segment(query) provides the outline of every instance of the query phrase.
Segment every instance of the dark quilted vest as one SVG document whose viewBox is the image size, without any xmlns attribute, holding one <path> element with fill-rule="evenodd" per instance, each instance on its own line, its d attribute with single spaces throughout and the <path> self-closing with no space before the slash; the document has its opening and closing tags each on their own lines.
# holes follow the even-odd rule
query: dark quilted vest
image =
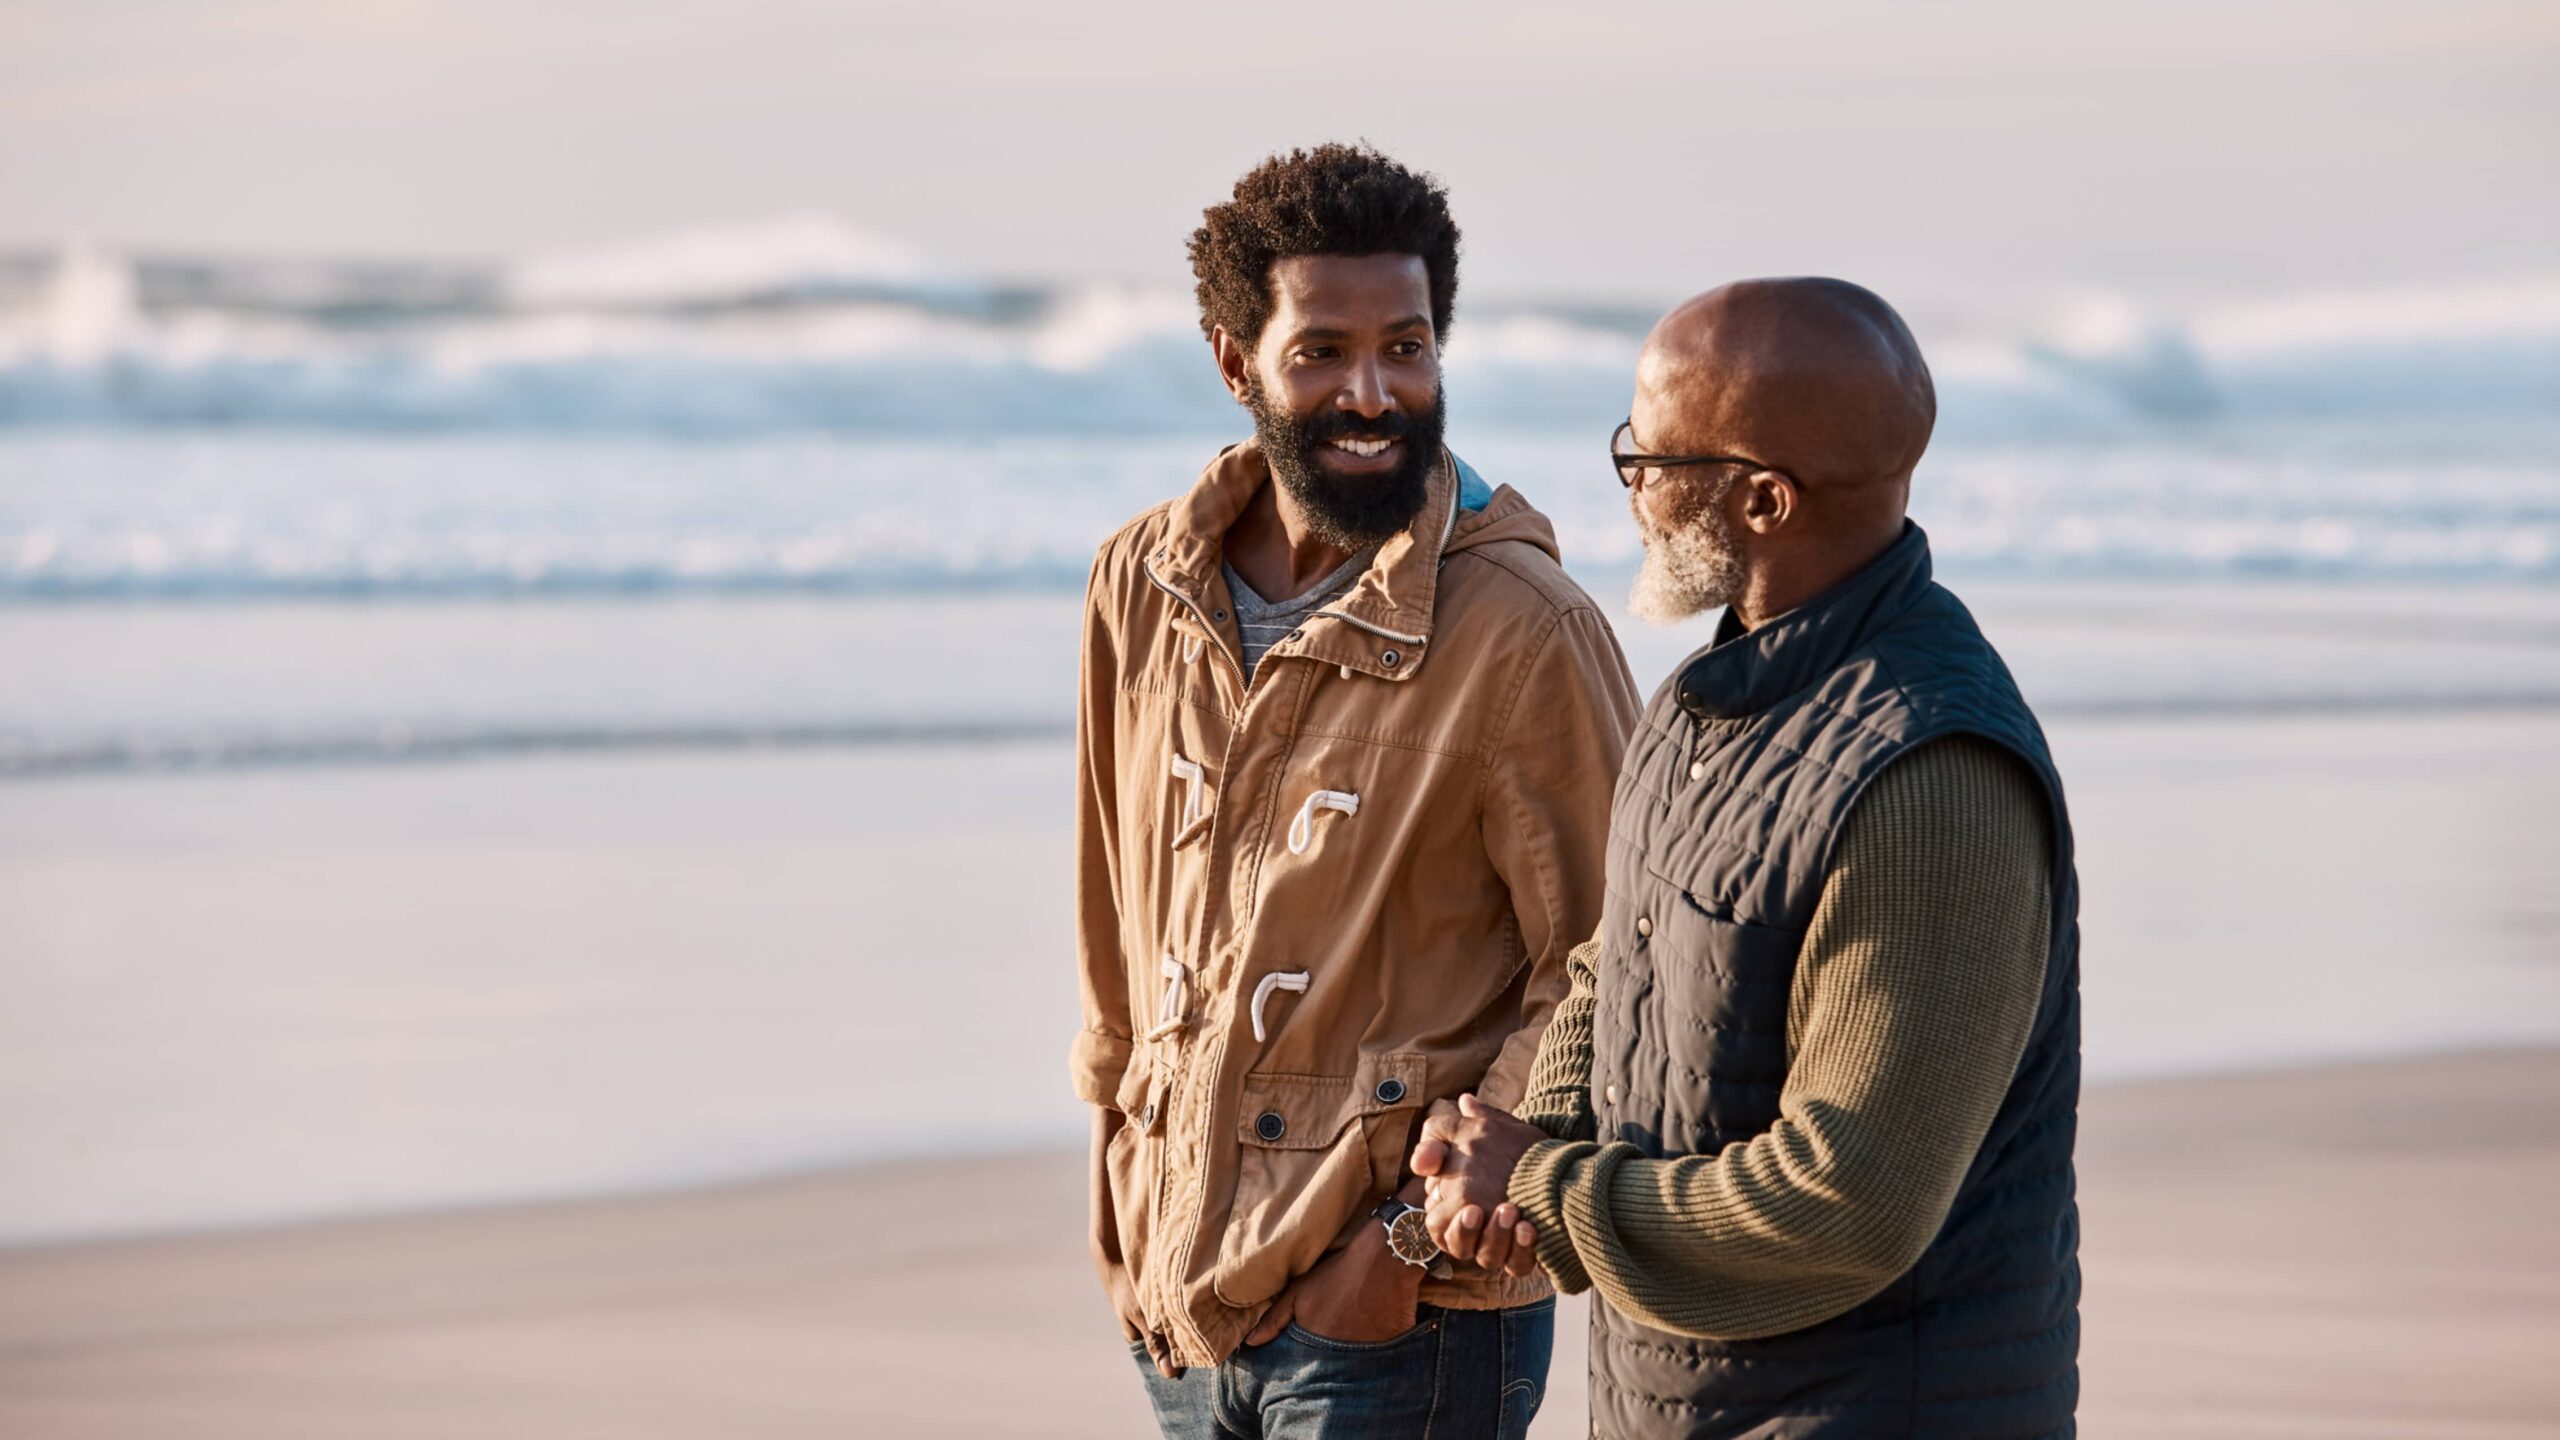
<svg viewBox="0 0 2560 1440">
<path fill-rule="evenodd" d="M 2076 882 L 2062 792 L 2042 735 L 2001 660 L 1955 596 L 1932 582 L 1925 535 L 1914 527 L 1872 565 L 1802 609 L 1746 635 L 1731 622 L 1654 697 L 1628 754 L 1615 797 L 1593 1084 L 1600 1139 L 1629 1141 L 1657 1158 L 1712 1153 L 1771 1128 L 1788 1070 L 1786 1031 L 1793 970 L 1842 824 L 1867 783 L 1912 746 L 1957 733 L 1984 737 L 2014 751 L 2044 781 L 2055 836 L 2052 946 L 2041 1003 L 2019 1070 L 1937 1236 L 1912 1269 L 1849 1313 L 1805 1330 L 1759 1339 L 1713 1342 L 1652 1329 L 1595 1302 L 1591 1346 L 1593 1433 L 1606 1437 L 2044 1437 L 2074 1433 L 2079 1287 L 2073 1160 L 2079 1057 Z"/>
</svg>

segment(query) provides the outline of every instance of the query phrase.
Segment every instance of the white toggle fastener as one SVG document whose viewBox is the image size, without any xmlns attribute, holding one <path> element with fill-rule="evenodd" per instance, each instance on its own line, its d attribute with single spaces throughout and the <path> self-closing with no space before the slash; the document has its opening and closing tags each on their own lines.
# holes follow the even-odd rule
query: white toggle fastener
<svg viewBox="0 0 2560 1440">
<path fill-rule="evenodd" d="M 1170 952 L 1160 961 L 1160 970 L 1167 983 L 1157 1008 L 1159 1020 L 1140 1038 L 1151 1041 L 1163 1038 L 1183 1028 L 1187 1021 L 1187 970 Z"/>
<path fill-rule="evenodd" d="M 1201 832 L 1205 821 L 1205 768 L 1200 762 L 1188 759 L 1177 752 L 1172 756 L 1170 767 L 1173 777 L 1188 784 L 1179 814 L 1179 823 L 1170 844 L 1172 848 L 1180 848 Z"/>
<path fill-rule="evenodd" d="M 1303 855 L 1313 842 L 1313 823 L 1318 809 L 1329 809 L 1348 816 L 1356 814 L 1360 797 L 1355 793 L 1319 789 L 1310 795 L 1297 813 L 1288 831 L 1287 843 L 1290 853 Z"/>
<path fill-rule="evenodd" d="M 1257 1042 L 1266 1041 L 1265 1007 L 1271 995 L 1279 989 L 1301 994 L 1308 990 L 1311 977 L 1308 971 L 1267 974 L 1258 984 L 1251 1004 L 1251 1018 L 1254 1037 Z"/>
<path fill-rule="evenodd" d="M 1184 640 L 1181 653 L 1182 660 L 1186 663 L 1197 661 L 1203 650 L 1203 641 L 1198 635 L 1187 635 Z"/>
</svg>

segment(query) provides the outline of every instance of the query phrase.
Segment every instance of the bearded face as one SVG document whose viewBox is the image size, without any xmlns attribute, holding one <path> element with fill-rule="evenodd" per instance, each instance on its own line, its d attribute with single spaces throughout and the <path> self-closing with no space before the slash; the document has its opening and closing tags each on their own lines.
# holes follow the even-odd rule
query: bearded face
<svg viewBox="0 0 2560 1440">
<path fill-rule="evenodd" d="M 1653 624 L 1670 625 L 1739 599 L 1745 574 L 1723 501 L 1738 476 L 1726 469 L 1717 480 L 1699 474 L 1665 482 L 1678 487 L 1657 507 L 1663 521 L 1658 528 L 1632 494 L 1629 500 L 1644 547 L 1643 559 L 1629 595 L 1630 610 Z"/>
<path fill-rule="evenodd" d="M 1246 402 L 1254 418 L 1260 445 L 1273 475 L 1307 517 L 1317 539 L 1346 551 L 1362 551 L 1406 530 L 1425 504 L 1429 477 L 1441 458 L 1446 396 L 1435 386 L 1430 408 L 1417 412 L 1396 410 L 1372 418 L 1336 408 L 1302 416 L 1275 402 L 1256 376 L 1249 386 Z M 1384 474 L 1338 474 L 1328 466 L 1327 455 L 1337 451 L 1358 455 L 1390 446 L 1399 458 Z"/>
</svg>

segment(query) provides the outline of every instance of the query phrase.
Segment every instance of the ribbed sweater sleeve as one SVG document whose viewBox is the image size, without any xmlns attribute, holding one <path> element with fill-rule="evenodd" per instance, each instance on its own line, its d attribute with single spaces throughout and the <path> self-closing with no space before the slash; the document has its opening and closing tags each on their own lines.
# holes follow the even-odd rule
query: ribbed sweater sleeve
<svg viewBox="0 0 2560 1440">
<path fill-rule="evenodd" d="M 1597 1006 L 1596 970 L 1602 942 L 1598 933 L 1568 953 L 1565 966 L 1568 989 L 1541 1039 L 1518 1117 L 1537 1125 L 1558 1140 L 1590 1140 L 1596 1137 L 1590 1101 L 1589 1078 L 1593 1048 L 1593 1024 Z"/>
<path fill-rule="evenodd" d="M 1632 1145 L 1591 1139 L 1588 1099 L 1595 961 L 1578 951 L 1573 990 L 1540 1052 L 1532 1088 L 1542 1127 L 1569 1110 L 1575 1077 L 1582 1086 L 1580 1135 L 1534 1145 L 1514 1172 L 1508 1195 L 1539 1228 L 1539 1257 L 1563 1291 L 1597 1288 L 1621 1311 L 1656 1328 L 1714 1338 L 1748 1338 L 1806 1328 L 1852 1309 L 1906 1271 L 1935 1236 L 2009 1084 L 2035 1016 L 2050 941 L 2048 811 L 2038 783 L 2014 756 L 1986 741 L 1963 738 L 1931 743 L 1894 762 L 1850 813 L 1797 962 L 1789 1010 L 1790 1068 L 1772 1129 L 1710 1155 L 1650 1160 Z M 1579 1015 L 1581 1030 L 1561 1034 L 1567 1015 Z"/>
</svg>

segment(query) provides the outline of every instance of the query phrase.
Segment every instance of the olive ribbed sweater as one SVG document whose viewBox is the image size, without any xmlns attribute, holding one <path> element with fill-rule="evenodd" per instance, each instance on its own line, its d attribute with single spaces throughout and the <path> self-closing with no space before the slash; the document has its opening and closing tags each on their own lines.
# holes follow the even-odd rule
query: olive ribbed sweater
<svg viewBox="0 0 2560 1440">
<path fill-rule="evenodd" d="M 1597 1288 L 1616 1308 L 1652 1327 L 1719 1339 L 1799 1330 L 1851 1310 L 1909 1268 L 1935 1235 L 2012 1078 L 2034 1019 L 2050 942 L 2049 818 L 2040 786 L 2016 759 L 1990 742 L 1961 737 L 1925 745 L 1890 765 L 1851 810 L 1795 967 L 1788 1018 L 1789 1069 L 1772 1129 L 1715 1154 L 1653 1160 L 1629 1143 L 1596 1143 L 1589 1093 L 1598 937 L 1570 957 L 1571 990 L 1543 1039 L 1521 1114 L 1558 1138 L 1529 1149 L 1511 1178 L 1508 1195 L 1539 1228 L 1539 1259 L 1565 1292 Z"/>
</svg>

